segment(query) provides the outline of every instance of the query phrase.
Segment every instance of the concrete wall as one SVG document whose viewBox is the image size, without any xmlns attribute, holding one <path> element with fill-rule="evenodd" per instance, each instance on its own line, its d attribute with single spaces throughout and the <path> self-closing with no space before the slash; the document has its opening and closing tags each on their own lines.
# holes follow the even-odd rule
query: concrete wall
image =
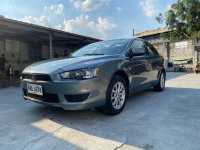
<svg viewBox="0 0 200 150">
<path fill-rule="evenodd" d="M 29 56 L 28 43 L 24 42 L 20 42 L 20 70 L 23 70 L 29 63 Z"/>
<path fill-rule="evenodd" d="M 28 61 L 29 59 L 29 54 L 28 47 L 28 43 L 22 42 L 20 42 L 20 49 L 21 61 Z"/>
<path fill-rule="evenodd" d="M 155 47 L 158 50 L 159 54 L 163 56 L 165 60 L 165 68 L 168 69 L 167 65 L 168 63 L 168 56 L 170 61 L 175 65 L 173 66 L 177 67 L 182 64 L 186 67 L 191 68 L 195 66 L 197 61 L 197 52 L 194 51 L 194 41 L 190 40 L 182 41 L 173 42 L 169 43 L 169 48 L 168 48 L 167 47 L 167 43 L 163 41 L 161 42 L 160 40 L 158 41 L 151 42 Z M 189 60 L 192 59 L 193 61 L 193 63 L 188 63 L 188 59 Z M 167 50 L 168 49 L 169 49 L 169 51 Z"/>
<path fill-rule="evenodd" d="M 48 59 L 49 57 L 49 46 L 47 45 L 42 45 L 42 58 L 44 59 Z"/>
<path fill-rule="evenodd" d="M 7 65 L 9 64 L 10 65 L 15 69 L 13 70 L 20 70 L 20 43 L 19 41 L 6 39 L 5 42 L 5 57 L 8 62 Z"/>
<path fill-rule="evenodd" d="M 187 41 L 182 41 L 178 42 L 170 43 L 170 59 L 172 59 L 176 65 L 177 64 L 185 63 L 188 61 L 186 60 L 193 59 L 194 57 L 194 50 L 193 41 L 189 40 Z M 179 43 L 188 43 L 185 45 L 179 46 Z"/>
</svg>

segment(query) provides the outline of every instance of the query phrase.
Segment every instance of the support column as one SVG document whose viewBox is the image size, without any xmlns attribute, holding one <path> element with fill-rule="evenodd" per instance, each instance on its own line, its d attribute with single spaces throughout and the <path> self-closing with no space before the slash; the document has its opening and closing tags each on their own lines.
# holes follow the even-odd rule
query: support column
<svg viewBox="0 0 200 150">
<path fill-rule="evenodd" d="M 49 57 L 50 59 L 53 58 L 53 54 L 52 41 L 52 33 L 50 33 L 49 36 Z"/>
<path fill-rule="evenodd" d="M 21 51 L 22 47 L 22 42 L 20 40 L 20 47 L 19 52 L 20 64 L 20 77 L 21 75 L 22 70 L 23 72 L 22 67 L 22 49 Z"/>
</svg>

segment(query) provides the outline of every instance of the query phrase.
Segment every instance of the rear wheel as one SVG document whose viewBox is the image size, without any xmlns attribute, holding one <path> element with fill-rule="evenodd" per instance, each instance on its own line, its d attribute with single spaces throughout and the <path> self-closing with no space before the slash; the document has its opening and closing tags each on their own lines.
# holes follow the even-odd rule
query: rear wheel
<svg viewBox="0 0 200 150">
<path fill-rule="evenodd" d="M 196 72 L 195 70 L 196 74 L 200 73 L 196 70 Z"/>
<path fill-rule="evenodd" d="M 158 83 L 154 86 L 154 90 L 157 91 L 163 91 L 165 88 L 165 83 L 166 77 L 164 72 L 162 71 L 160 75 Z"/>
<path fill-rule="evenodd" d="M 123 109 L 125 105 L 127 97 L 127 86 L 125 81 L 121 76 L 115 75 L 117 76 L 114 76 L 110 83 L 107 91 L 106 102 L 102 109 L 106 114 L 112 115 L 116 115 L 120 113 Z"/>
</svg>

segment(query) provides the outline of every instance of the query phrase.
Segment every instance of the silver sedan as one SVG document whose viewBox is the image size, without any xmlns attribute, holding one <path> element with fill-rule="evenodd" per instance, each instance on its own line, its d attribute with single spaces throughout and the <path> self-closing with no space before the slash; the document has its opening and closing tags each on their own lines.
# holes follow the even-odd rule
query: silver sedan
<svg viewBox="0 0 200 150">
<path fill-rule="evenodd" d="M 26 68 L 25 69 L 22 74 L 21 81 L 24 98 L 38 103 L 60 107 L 67 110 L 76 110 L 92 108 L 99 108 L 108 114 L 115 115 L 120 113 L 124 108 L 128 95 L 153 87 L 157 91 L 163 91 L 165 86 L 165 70 L 163 66 L 163 59 L 152 45 L 141 39 L 136 38 L 132 39 L 124 39 L 105 41 L 97 42 L 84 47 L 75 52 L 67 58 L 59 59 L 53 59 L 40 62 L 31 65 Z"/>
</svg>

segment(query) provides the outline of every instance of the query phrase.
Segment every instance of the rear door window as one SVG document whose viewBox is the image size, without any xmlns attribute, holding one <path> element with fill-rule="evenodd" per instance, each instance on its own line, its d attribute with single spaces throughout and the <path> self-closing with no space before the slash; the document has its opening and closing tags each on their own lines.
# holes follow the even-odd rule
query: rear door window
<svg viewBox="0 0 200 150">
<path fill-rule="evenodd" d="M 157 50 L 149 43 L 145 41 L 145 46 L 150 56 L 158 56 L 159 54 Z"/>
<path fill-rule="evenodd" d="M 145 47 L 143 41 L 139 40 L 134 40 L 132 44 L 132 48 L 144 48 Z"/>
<path fill-rule="evenodd" d="M 131 49 L 138 48 L 145 48 L 146 49 L 143 41 L 141 40 L 135 39 L 137 40 L 134 40 L 132 44 Z M 147 54 L 147 49 L 146 52 Z"/>
</svg>

